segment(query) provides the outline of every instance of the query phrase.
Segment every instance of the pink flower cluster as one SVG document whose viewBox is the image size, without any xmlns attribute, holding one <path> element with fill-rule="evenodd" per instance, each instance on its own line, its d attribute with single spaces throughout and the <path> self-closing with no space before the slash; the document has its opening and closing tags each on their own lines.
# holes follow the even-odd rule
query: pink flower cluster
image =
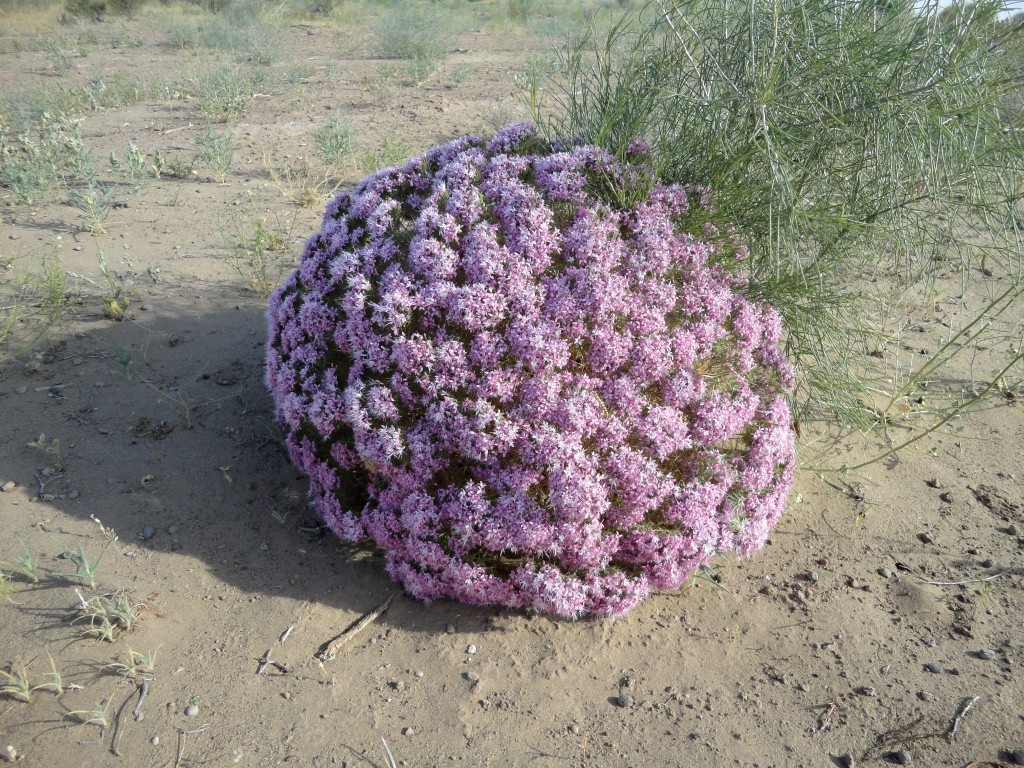
<svg viewBox="0 0 1024 768">
<path fill-rule="evenodd" d="M 386 553 L 388 573 L 415 597 L 534 608 L 565 617 L 622 615 L 654 590 L 675 590 L 700 566 L 719 553 L 749 554 L 761 546 L 782 511 L 794 469 L 794 432 L 785 396 L 793 385 L 793 372 L 780 350 L 781 320 L 775 309 L 743 297 L 744 279 L 732 270 L 738 250 L 698 222 L 709 204 L 705 192 L 655 184 L 644 164 L 647 148 L 639 143 L 624 162 L 590 146 L 551 147 L 523 122 L 509 126 L 489 140 L 471 136 L 454 140 L 401 167 L 380 171 L 328 205 L 321 230 L 307 242 L 301 265 L 270 299 L 267 377 L 293 462 L 310 477 L 312 505 L 336 534 L 346 540 L 370 539 Z"/>
</svg>

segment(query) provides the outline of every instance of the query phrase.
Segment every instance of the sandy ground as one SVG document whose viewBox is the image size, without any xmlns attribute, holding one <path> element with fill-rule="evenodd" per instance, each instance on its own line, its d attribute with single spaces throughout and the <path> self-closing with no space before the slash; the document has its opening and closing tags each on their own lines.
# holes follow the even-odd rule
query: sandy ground
<svg viewBox="0 0 1024 768">
<path fill-rule="evenodd" d="M 31 704 L 0 697 L 0 749 L 10 744 L 24 766 L 384 766 L 384 738 L 400 766 L 868 766 L 910 759 L 919 766 L 1012 765 L 1012 749 L 1024 749 L 1024 707 L 1022 611 L 1024 496 L 1020 464 L 1024 411 L 1004 399 L 899 455 L 849 475 L 800 472 L 790 507 L 765 550 L 749 561 L 720 563 L 720 585 L 698 580 L 680 593 L 655 596 L 622 620 L 566 622 L 512 611 L 415 602 L 395 590 L 375 552 L 343 548 L 309 513 L 304 479 L 288 464 L 263 386 L 264 300 L 247 288 L 226 259 L 232 231 L 262 213 L 288 230 L 291 259 L 318 225 L 321 205 L 292 206 L 267 170 L 292 167 L 304 158 L 317 169 L 311 134 L 331 115 L 346 116 L 367 146 L 384 134 L 402 135 L 414 150 L 487 125 L 495 115 L 511 115 L 526 42 L 506 35 L 466 33 L 442 73 L 418 89 L 402 82 L 390 107 L 366 89 L 366 75 L 387 64 L 339 45 L 335 32 L 297 25 L 281 31 L 292 59 L 314 69 L 295 89 L 271 84 L 233 131 L 239 150 L 223 184 L 200 167 L 197 178 L 150 180 L 139 199 L 121 188 L 104 234 L 90 235 L 63 193 L 33 208 L 1 201 L 0 251 L 28 261 L 56 247 L 67 269 L 100 282 L 96 252 L 101 249 L 132 300 L 126 321 L 104 318 L 99 289 L 79 280 L 80 301 L 32 356 L 6 362 L 0 383 L 0 561 L 13 562 L 25 547 L 39 555 L 39 584 L 16 576 L 11 598 L 0 605 L 0 663 L 41 684 L 53 658 L 67 691 L 34 691 Z M 105 156 L 134 142 L 145 152 L 185 157 L 208 120 L 190 101 L 177 99 L 80 114 L 82 133 L 107 177 Z M 156 33 L 137 30 L 146 44 L 130 51 L 99 44 L 66 77 L 73 83 L 122 71 L 143 81 L 172 76 L 189 64 Z M 84 636 L 76 589 L 84 596 L 121 595 L 144 607 L 136 627 L 110 642 Z M 49 88 L 58 82 L 42 52 L 0 54 L 0 87 L 10 94 L 28 82 Z M 120 535 L 97 569 L 96 590 L 79 584 L 65 549 L 98 555 L 106 541 L 93 516 Z M 327 662 L 313 654 L 392 593 L 391 607 Z M 139 683 L 110 664 L 125 662 L 129 650 L 158 653 L 138 718 Z M 934 349 L 944 328 L 932 311 L 919 316 L 913 346 Z M 816 461 L 836 467 L 869 455 L 852 439 Z M 59 441 L 60 456 L 27 446 L 42 434 Z M 82 723 L 105 704 L 110 727 Z M 456 89 L 450 72 L 468 66 L 469 81 Z M 807 423 L 803 441 L 813 447 L 818 426 Z"/>
</svg>

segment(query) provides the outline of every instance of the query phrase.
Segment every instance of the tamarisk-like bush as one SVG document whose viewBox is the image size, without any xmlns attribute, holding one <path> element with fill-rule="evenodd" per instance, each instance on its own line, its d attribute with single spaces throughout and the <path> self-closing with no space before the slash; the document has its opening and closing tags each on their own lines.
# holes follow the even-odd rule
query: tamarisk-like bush
<svg viewBox="0 0 1024 768">
<path fill-rule="evenodd" d="M 544 143 L 529 124 L 520 122 L 487 140 L 472 136 L 456 139 L 401 167 L 380 171 L 328 205 L 321 231 L 307 242 L 301 265 L 270 298 L 267 377 L 293 462 L 310 477 L 312 506 L 344 541 L 371 540 L 386 553 L 388 573 L 416 597 L 534 608 L 566 617 L 623 614 L 654 589 L 673 590 L 718 553 L 750 554 L 763 545 L 792 484 L 795 438 L 786 397 L 795 374 L 780 350 L 781 319 L 773 307 L 744 298 L 743 246 L 710 223 L 707 190 L 658 185 L 650 171 L 647 145 L 635 143 L 621 160 L 591 146 Z"/>
</svg>

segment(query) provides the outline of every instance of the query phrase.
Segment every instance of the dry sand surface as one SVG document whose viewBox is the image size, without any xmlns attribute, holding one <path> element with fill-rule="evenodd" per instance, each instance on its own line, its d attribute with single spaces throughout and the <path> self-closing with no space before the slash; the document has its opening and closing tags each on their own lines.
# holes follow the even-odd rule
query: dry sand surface
<svg viewBox="0 0 1024 768">
<path fill-rule="evenodd" d="M 235 230 L 261 215 L 286 233 L 290 267 L 318 223 L 323 203 L 297 208 L 270 174 L 306 162 L 320 173 L 311 135 L 332 115 L 352 120 L 357 140 L 372 148 L 386 135 L 404 137 L 412 152 L 466 132 L 489 130 L 517 104 L 513 75 L 542 43 L 510 34 L 466 32 L 443 70 L 417 89 L 398 77 L 395 98 L 386 104 L 367 84 L 386 62 L 364 55 L 335 29 L 295 24 L 277 32 L 290 60 L 311 70 L 294 88 L 272 78 L 241 120 L 215 128 L 231 131 L 238 151 L 223 184 L 202 167 L 192 179 L 150 179 L 138 198 L 120 185 L 103 234 L 91 234 L 63 192 L 32 207 L 0 200 L 0 252 L 24 261 L 57 248 L 66 269 L 97 282 L 73 281 L 80 299 L 32 355 L 5 362 L 0 387 L 0 561 L 12 564 L 25 547 L 39 556 L 39 583 L 15 575 L 11 597 L 0 604 L 0 665 L 41 685 L 52 660 L 63 675 L 64 695 L 37 689 L 30 704 L 0 697 L 0 741 L 26 766 L 384 766 L 383 737 L 400 766 L 870 766 L 910 760 L 921 766 L 1008 766 L 1024 745 L 1024 535 L 1023 469 L 1024 410 L 1006 397 L 892 458 L 850 474 L 800 472 L 792 502 L 766 549 L 749 561 L 720 563 L 718 584 L 698 579 L 680 593 L 654 596 L 622 620 L 566 622 L 513 611 L 411 601 L 387 579 L 379 553 L 342 547 L 305 505 L 306 482 L 287 460 L 263 385 L 264 300 L 246 286 L 227 259 Z M 47 89 L 122 72 L 141 82 L 170 78 L 194 63 L 156 32 L 132 26 L 142 46 L 114 48 L 100 24 L 98 43 L 61 78 L 41 50 L 0 53 L 0 89 L 10 95 L 26 84 Z M 196 135 L 211 124 L 192 100 L 171 98 L 77 115 L 102 177 L 115 180 L 104 158 L 133 142 L 150 156 L 191 157 Z M 109 642 L 86 635 L 77 595 L 123 597 L 142 608 L 136 626 Z M 960 304 L 959 280 L 951 274 L 943 302 L 909 319 L 903 358 L 935 346 Z M 104 317 L 96 251 L 101 249 L 131 303 L 120 323 Z M 107 540 L 92 516 L 118 535 L 97 569 L 95 590 L 80 583 L 66 549 L 98 556 Z M 316 651 L 394 593 L 393 602 L 328 661 L 314 659 Z M 155 670 L 130 680 L 121 668 L 130 653 L 156 651 Z M 816 461 L 833 467 L 869 456 L 851 439 Z M 59 441 L 59 454 L 28 446 L 42 435 Z M 1020 337 L 1019 310 L 1000 345 Z M 109 727 L 84 722 L 105 705 Z M 805 423 L 802 437 L 810 446 L 820 425 Z M 147 696 L 135 713 L 144 676 Z"/>
</svg>

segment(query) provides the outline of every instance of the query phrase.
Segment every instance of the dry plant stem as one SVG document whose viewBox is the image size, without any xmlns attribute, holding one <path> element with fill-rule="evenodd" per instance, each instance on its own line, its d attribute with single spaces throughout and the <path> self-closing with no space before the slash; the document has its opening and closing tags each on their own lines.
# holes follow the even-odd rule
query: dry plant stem
<svg viewBox="0 0 1024 768">
<path fill-rule="evenodd" d="M 929 581 L 918 579 L 919 583 L 928 585 L 947 586 L 961 586 L 973 583 L 986 582 L 999 578 L 1008 574 L 1008 571 L 1004 571 L 987 577 L 953 582 Z"/>
<path fill-rule="evenodd" d="M 386 611 L 393 600 L 393 594 L 389 594 L 387 598 L 379 605 L 361 618 L 349 628 L 323 646 L 314 656 L 320 663 L 333 659 L 341 648 L 353 639 L 355 635 L 359 633 Z"/>
<path fill-rule="evenodd" d="M 133 716 L 137 722 L 143 719 L 141 708 L 148 693 L 149 685 L 148 678 L 143 677 L 139 689 L 139 699 L 135 708 L 133 711 Z"/>
<path fill-rule="evenodd" d="M 209 726 L 209 724 L 205 724 L 193 730 L 186 731 L 178 730 L 178 742 L 175 760 L 174 765 L 173 763 L 174 768 L 179 768 L 181 762 L 184 757 L 185 747 L 185 737 L 188 735 L 200 733 L 204 732 Z"/>
<path fill-rule="evenodd" d="M 981 696 L 976 696 L 964 703 L 954 719 L 949 731 L 946 735 L 947 741 L 951 743 L 960 727 L 963 720 L 981 698 Z"/>
</svg>

